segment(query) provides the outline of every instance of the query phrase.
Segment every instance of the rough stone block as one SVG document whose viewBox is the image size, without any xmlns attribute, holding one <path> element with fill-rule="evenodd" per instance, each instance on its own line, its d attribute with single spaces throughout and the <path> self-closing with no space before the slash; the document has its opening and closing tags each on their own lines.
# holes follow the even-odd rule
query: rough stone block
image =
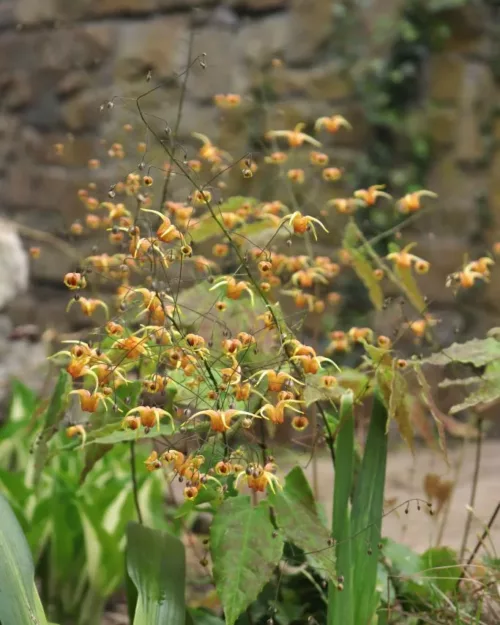
<svg viewBox="0 0 500 625">
<path fill-rule="evenodd" d="M 466 62 L 459 55 L 445 52 L 437 55 L 431 58 L 430 66 L 429 85 L 429 96 L 436 101 L 456 102 L 461 91 L 463 83 L 466 66 Z"/>
<path fill-rule="evenodd" d="M 186 61 L 189 26 L 188 16 L 176 16 L 160 17 L 154 20 L 135 23 L 124 23 L 118 29 L 115 64 L 115 76 L 120 79 L 135 81 L 140 80 L 145 80 L 147 73 L 151 70 L 155 79 L 173 78 L 174 72 L 178 72 Z"/>
<path fill-rule="evenodd" d="M 289 34 L 285 56 L 285 61 L 299 65 L 311 62 L 318 50 L 333 33 L 333 27 L 334 23 L 332 10 L 333 4 L 324 0 L 292 0 L 290 14 Z"/>
</svg>

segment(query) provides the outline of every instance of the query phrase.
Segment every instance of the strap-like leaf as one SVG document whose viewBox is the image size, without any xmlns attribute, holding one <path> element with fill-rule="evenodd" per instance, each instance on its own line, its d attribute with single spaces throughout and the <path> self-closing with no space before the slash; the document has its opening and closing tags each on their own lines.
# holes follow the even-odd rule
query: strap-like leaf
<svg viewBox="0 0 500 625">
<path fill-rule="evenodd" d="M 4 625 L 46 625 L 47 621 L 42 607 L 34 581 L 34 567 L 26 539 L 16 518 L 6 499 L 0 493 L 0 622 Z"/>
<path fill-rule="evenodd" d="M 133 625 L 185 625 L 185 553 L 183 544 L 179 539 L 170 534 L 142 526 L 136 523 L 130 523 L 127 528 L 127 572 L 138 590 L 138 596 Z"/>
</svg>

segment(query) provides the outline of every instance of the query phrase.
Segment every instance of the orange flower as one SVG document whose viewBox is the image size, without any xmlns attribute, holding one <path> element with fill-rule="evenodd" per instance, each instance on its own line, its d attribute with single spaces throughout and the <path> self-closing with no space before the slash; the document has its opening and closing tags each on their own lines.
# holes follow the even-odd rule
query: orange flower
<svg viewBox="0 0 500 625">
<path fill-rule="evenodd" d="M 422 272 L 423 265 L 420 266 L 421 273 L 425 273 L 429 269 L 430 265 L 425 261 L 417 256 L 409 253 L 412 248 L 415 247 L 416 243 L 411 243 L 398 252 L 393 252 L 387 255 L 386 258 L 394 262 L 396 266 L 403 269 L 408 269 L 412 267 L 412 263 L 423 263 L 427 266 Z"/>
<path fill-rule="evenodd" d="M 139 417 L 141 425 L 148 430 L 152 428 L 156 424 L 158 431 L 160 427 L 160 419 L 167 415 L 170 419 L 173 426 L 173 416 L 167 411 L 156 407 L 146 406 L 139 406 L 131 409 L 125 416 L 123 423 L 124 427 L 128 427 L 128 418 L 137 415 Z"/>
<path fill-rule="evenodd" d="M 299 184 L 303 184 L 305 180 L 305 173 L 303 169 L 292 169 L 288 170 L 287 175 L 288 179 L 292 181 Z"/>
<path fill-rule="evenodd" d="M 314 165 L 325 166 L 329 163 L 329 158 L 327 154 L 321 152 L 315 151 L 311 151 L 309 155 L 309 157 L 310 163 Z M 324 171 L 323 174 L 324 176 Z"/>
<path fill-rule="evenodd" d="M 300 412 L 302 411 L 292 405 L 295 404 L 304 404 L 303 400 L 284 399 L 277 402 L 275 406 L 271 404 L 266 404 L 259 409 L 258 414 L 267 419 L 271 420 L 275 424 L 282 424 L 284 420 L 285 409 L 289 409 L 296 412 Z"/>
<path fill-rule="evenodd" d="M 335 133 L 342 127 L 343 127 L 351 131 L 352 127 L 349 123 L 343 116 L 339 115 L 335 115 L 328 117 L 321 117 L 316 120 L 315 125 L 315 129 L 318 130 L 324 128 L 330 133 Z"/>
<path fill-rule="evenodd" d="M 155 470 L 160 469 L 162 465 L 161 461 L 158 457 L 158 454 L 154 449 L 145 461 L 146 469 L 150 472 L 151 472 Z"/>
<path fill-rule="evenodd" d="M 245 480 L 249 488 L 255 492 L 265 492 L 268 485 L 273 493 L 276 488 L 282 489 L 278 479 L 275 474 L 276 467 L 273 463 L 268 463 L 264 466 L 257 464 L 249 464 L 246 469 L 238 474 L 235 481 L 236 488 L 241 479 Z"/>
<path fill-rule="evenodd" d="M 287 140 L 290 147 L 299 147 L 304 143 L 308 143 L 317 147 L 321 146 L 320 142 L 309 135 L 302 132 L 306 125 L 305 123 L 298 123 L 293 130 L 274 130 L 266 132 L 266 138 L 270 139 L 277 138 L 284 138 Z"/>
<path fill-rule="evenodd" d="M 91 298 L 79 297 L 75 296 L 75 298 L 71 299 L 68 305 L 66 310 L 68 311 L 72 306 L 77 301 L 83 313 L 87 316 L 91 316 L 95 311 L 98 307 L 102 307 L 105 311 L 108 317 L 108 308 L 106 304 L 101 300 Z"/>
<path fill-rule="evenodd" d="M 324 169 L 322 173 L 322 176 L 325 181 L 337 181 L 341 178 L 343 174 L 343 170 L 339 168 L 331 167 Z"/>
<path fill-rule="evenodd" d="M 436 198 L 438 195 L 430 191 L 424 190 L 419 191 L 407 194 L 397 202 L 397 206 L 402 213 L 412 213 L 420 210 L 421 206 L 421 197 L 427 197 Z"/>
<path fill-rule="evenodd" d="M 86 412 L 92 413 L 97 411 L 99 406 L 100 401 L 106 401 L 106 399 L 102 393 L 98 393 L 96 392 L 92 393 L 86 389 L 80 389 L 69 392 L 71 394 L 75 394 L 79 396 L 81 409 Z"/>
<path fill-rule="evenodd" d="M 237 281 L 231 276 L 220 280 L 209 289 L 211 291 L 226 286 L 226 296 L 230 299 L 234 300 L 238 300 L 241 296 L 245 290 L 249 295 L 251 300 L 252 306 L 254 305 L 254 296 L 252 290 L 247 282 L 243 281 Z"/>
<path fill-rule="evenodd" d="M 327 204 L 334 207 L 339 213 L 344 214 L 351 214 L 361 205 L 363 205 L 363 202 L 354 198 L 335 198 L 330 200 L 329 200 Z"/>
<path fill-rule="evenodd" d="M 282 371 L 276 372 L 270 369 L 269 370 L 265 370 L 253 376 L 258 378 L 255 383 L 257 386 L 263 378 L 267 376 L 268 386 L 268 390 L 274 392 L 278 392 L 282 390 L 284 384 L 290 381 L 294 382 L 298 384 L 303 384 L 299 381 L 286 372 Z"/>
<path fill-rule="evenodd" d="M 82 442 L 82 447 L 84 446 L 86 438 L 86 432 L 83 426 L 81 425 L 72 425 L 74 426 L 69 426 L 66 430 L 66 435 L 70 438 L 72 438 L 77 435 L 81 436 Z"/>
<path fill-rule="evenodd" d="M 293 232 L 296 234 L 303 234 L 310 229 L 313 233 L 315 239 L 317 240 L 317 235 L 314 223 L 318 224 L 324 231 L 328 233 L 328 231 L 321 221 L 311 216 L 304 216 L 298 210 L 290 215 L 284 216 L 280 223 L 286 223 L 293 228 Z"/>
<path fill-rule="evenodd" d="M 223 161 L 223 157 L 227 155 L 225 152 L 213 145 L 209 138 L 205 135 L 197 132 L 193 132 L 192 136 L 202 141 L 203 144 L 199 151 L 200 157 L 215 165 L 219 164 Z"/>
<path fill-rule="evenodd" d="M 276 151 L 278 152 L 274 152 L 270 155 L 265 157 L 264 160 L 266 163 L 273 164 L 282 164 L 287 161 L 288 155 L 284 152 Z"/>
<path fill-rule="evenodd" d="M 148 349 L 145 343 L 145 340 L 135 336 L 131 336 L 126 338 L 121 339 L 114 344 L 114 348 L 121 350 L 125 352 L 125 357 L 131 359 L 136 359 L 143 355 L 148 354 Z"/>
<path fill-rule="evenodd" d="M 228 410 L 203 410 L 196 413 L 187 421 L 189 421 L 201 415 L 207 415 L 210 419 L 210 425 L 212 430 L 216 432 L 224 432 L 230 429 L 231 422 L 236 416 L 244 414 L 253 417 L 259 416 L 249 412 L 232 409 Z"/>
<path fill-rule="evenodd" d="M 385 185 L 373 185 L 366 189 L 359 189 L 354 192 L 354 197 L 363 201 L 366 205 L 370 206 L 374 205 L 379 197 L 384 197 L 388 199 L 393 199 L 387 192 L 382 191 L 385 187 Z"/>
<path fill-rule="evenodd" d="M 216 105 L 220 108 L 225 109 L 230 109 L 238 107 L 241 103 L 241 96 L 237 94 L 230 93 L 226 94 L 216 94 L 214 97 L 214 101 Z"/>
<path fill-rule="evenodd" d="M 64 277 L 64 284 L 71 290 L 75 290 L 85 288 L 86 284 L 86 278 L 80 273 L 75 272 L 71 273 L 67 273 Z"/>
</svg>

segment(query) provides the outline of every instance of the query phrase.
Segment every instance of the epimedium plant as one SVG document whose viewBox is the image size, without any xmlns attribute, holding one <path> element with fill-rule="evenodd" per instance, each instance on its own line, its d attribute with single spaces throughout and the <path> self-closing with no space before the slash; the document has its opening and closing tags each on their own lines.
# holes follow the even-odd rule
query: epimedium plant
<svg viewBox="0 0 500 625">
<path fill-rule="evenodd" d="M 383 618 L 380 557 L 388 423 L 395 421 L 405 442 L 413 449 L 412 402 L 408 381 L 415 371 L 425 383 L 419 364 L 397 354 L 398 338 L 408 331 L 417 342 L 432 341 L 432 329 L 436 322 L 419 287 L 418 276 L 431 270 L 429 262 L 415 254 L 411 243 L 401 248 L 394 243 L 383 258 L 355 221 L 357 210 L 373 210 L 381 203 L 396 215 L 413 216 L 434 193 L 426 190 L 414 191 L 395 201 L 382 184 L 345 192 L 336 191 L 319 213 L 304 188 L 339 183 L 344 171 L 331 165 L 331 143 L 337 132 L 350 132 L 350 123 L 337 113 L 288 129 L 268 129 L 264 138 L 268 149 L 261 155 L 235 159 L 206 134 L 192 133 L 196 154 L 191 155 L 177 142 L 183 98 L 175 125 L 158 133 L 142 105 L 154 88 L 136 100 L 139 126 L 149 137 L 137 145 L 141 160 L 135 171 L 115 175 L 106 190 L 93 180 L 78 192 L 87 216 L 69 227 L 73 236 L 104 231 L 108 241 L 62 278 L 71 294 L 67 310 L 76 308 L 95 325 L 86 338 L 67 339 L 51 359 L 61 370 L 51 403 L 32 426 L 37 439 L 31 461 L 37 492 L 24 482 L 26 499 L 32 497 L 43 524 L 32 515 L 24 519 L 29 544 L 41 553 L 45 549 L 44 514 L 61 481 L 77 520 L 74 539 L 99 543 L 98 556 L 118 562 L 126 535 L 131 617 L 136 625 L 218 622 L 216 616 L 187 610 L 184 601 L 184 547 L 175 533 L 201 510 L 211 516 L 205 556 L 200 561 L 217 590 L 227 625 L 242 622 L 293 623 L 312 616 L 297 606 L 293 615 L 279 609 L 292 561 L 326 607 L 327 623 L 367 624 Z M 289 426 L 327 444 L 335 470 L 333 525 L 326 523 L 303 471 L 297 466 L 282 480 L 272 448 L 275 433 Z M 379 336 L 369 327 L 332 328 L 343 299 L 336 284 L 346 274 L 361 281 L 375 310 L 386 306 L 385 285 L 398 291 L 416 312 L 396 337 Z M 162 475 L 181 484 L 184 500 L 165 532 L 158 515 L 147 514 L 142 489 L 157 489 Z M 104 599 L 120 580 L 111 566 L 101 568 L 95 549 L 89 551 L 86 580 L 74 582 L 83 594 L 70 597 L 82 606 L 87 588 Z M 488 256 L 467 263 L 449 278 L 449 285 L 466 290 L 488 280 L 493 259 Z M 374 404 L 364 454 L 357 453 L 353 406 Z M 245 192 L 227 192 L 236 174 L 243 188 L 260 176 L 273 180 L 273 197 L 257 198 Z M 128 152 L 124 142 L 114 142 L 105 156 L 89 161 L 91 172 L 101 169 L 102 157 L 122 164 Z M 228 116 L 245 105 L 238 94 L 218 94 L 214 103 Z M 23 523 L 23 507 L 13 493 L 26 477 L 14 475 L 10 498 Z M 434 415 L 440 442 L 453 422 Z M 120 109 L 119 98 L 101 107 L 113 117 Z M 128 121 L 121 126 L 124 135 L 134 137 L 135 127 Z M 148 456 L 138 467 L 136 451 L 148 448 Z M 98 524 L 104 508 L 115 523 Z M 345 366 L 347 353 L 356 355 L 357 366 Z M 124 529 L 133 509 L 139 522 Z M 55 152 L 64 159 L 64 145 L 57 144 Z"/>
</svg>

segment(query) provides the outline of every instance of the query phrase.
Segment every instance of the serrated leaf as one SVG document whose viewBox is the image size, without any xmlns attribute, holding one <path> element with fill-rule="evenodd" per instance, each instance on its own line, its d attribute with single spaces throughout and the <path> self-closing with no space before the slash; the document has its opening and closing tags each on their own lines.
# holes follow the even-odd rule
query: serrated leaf
<svg viewBox="0 0 500 625">
<path fill-rule="evenodd" d="M 354 369 L 344 369 L 339 373 L 333 370 L 332 374 L 337 380 L 337 385 L 327 388 L 321 385 L 321 381 L 324 376 L 330 374 L 326 370 L 316 374 L 306 374 L 305 381 L 304 400 L 307 407 L 316 402 L 321 401 L 338 401 L 347 390 L 352 390 L 355 396 L 358 401 L 372 392 L 369 375 Z"/>
<path fill-rule="evenodd" d="M 331 534 L 322 523 L 318 514 L 314 497 L 306 477 L 300 467 L 294 467 L 285 478 L 285 485 L 283 491 L 268 495 L 269 499 L 276 512 L 278 525 L 283 531 L 287 539 L 305 552 L 309 561 L 323 577 L 329 580 L 336 578 L 336 562 L 334 549 L 328 547 L 331 540 Z"/>
<path fill-rule="evenodd" d="M 400 433 L 403 439 L 412 451 L 414 450 L 414 442 L 413 431 L 408 401 L 409 392 L 407 383 L 402 374 L 398 371 L 396 361 L 393 361 L 392 374 L 388 412 L 389 420 L 393 419 L 397 424 Z"/>
<path fill-rule="evenodd" d="M 370 344 L 365 341 L 363 341 L 364 348 L 370 358 L 373 362 L 376 367 L 383 366 L 391 366 L 392 361 L 391 350 L 384 349 Z"/>
<path fill-rule="evenodd" d="M 112 445 L 117 443 L 135 441 L 145 439 L 153 439 L 158 437 L 172 435 L 172 424 L 160 424 L 160 428 L 154 427 L 147 433 L 143 430 L 135 431 L 128 429 L 124 430 L 120 424 L 113 424 L 96 431 L 93 437 L 89 439 L 86 445 L 96 444 L 103 445 Z"/>
<path fill-rule="evenodd" d="M 133 625 L 185 625 L 186 608 L 185 603 L 185 553 L 184 546 L 180 540 L 169 533 L 145 527 L 136 523 L 130 523 L 127 527 L 127 571 L 138 592 L 138 596 Z"/>
<path fill-rule="evenodd" d="M 433 398 L 430 388 L 420 366 L 416 365 L 414 368 L 417 378 L 422 390 L 421 396 L 423 401 L 428 408 L 436 425 L 438 436 L 439 446 L 443 453 L 446 463 L 449 464 L 446 439 L 445 428 L 441 412 L 438 410 Z"/>
<path fill-rule="evenodd" d="M 488 404 L 500 400 L 500 379 L 495 379 L 493 380 L 488 380 L 481 382 L 479 388 L 474 391 L 470 394 L 461 402 L 452 406 L 449 411 L 450 414 L 455 414 L 463 410 L 484 404 Z"/>
<path fill-rule="evenodd" d="M 412 304 L 419 313 L 422 314 L 426 311 L 427 306 L 424 297 L 421 292 L 410 268 L 405 268 L 395 265 L 394 272 L 400 284 L 399 285 L 402 289 Z"/>
<path fill-rule="evenodd" d="M 227 625 L 233 625 L 238 617 L 257 597 L 259 593 L 271 577 L 282 555 L 283 541 L 280 536 L 273 537 L 274 528 L 271 519 L 269 505 L 265 501 L 254 507 L 249 497 L 241 496 L 227 499 L 218 510 L 212 522 L 210 533 L 211 554 L 213 563 L 215 585 L 223 606 Z"/>
<path fill-rule="evenodd" d="M 18 522 L 12 510 L 4 496 L 0 494 L 0 622 L 6 625 L 46 625 L 47 621 L 39 598 L 34 579 L 34 567 L 31 555 L 26 539 Z"/>
<path fill-rule="evenodd" d="M 192 242 L 199 243 L 205 241 L 221 234 L 221 228 L 209 212 L 201 218 L 198 223 L 198 226 L 190 231 Z M 216 209 L 216 213 L 235 212 L 245 203 L 249 203 L 252 207 L 257 204 L 257 200 L 251 197 L 235 196 L 230 198 Z"/>
<path fill-rule="evenodd" d="M 354 221 L 350 221 L 346 227 L 343 240 L 343 246 L 350 254 L 351 264 L 355 272 L 367 289 L 370 299 L 377 310 L 381 310 L 384 302 L 384 295 L 379 281 L 375 278 L 373 269 L 370 263 L 362 252 L 355 247 L 360 238 L 358 236 L 359 230 Z"/>
<path fill-rule="evenodd" d="M 476 367 L 481 367 L 500 359 L 500 342 L 491 337 L 484 339 L 473 339 L 464 343 L 455 343 L 448 347 L 440 351 L 421 361 L 422 363 L 439 366 L 444 366 L 454 362 L 466 364 L 470 364 Z"/>
</svg>

